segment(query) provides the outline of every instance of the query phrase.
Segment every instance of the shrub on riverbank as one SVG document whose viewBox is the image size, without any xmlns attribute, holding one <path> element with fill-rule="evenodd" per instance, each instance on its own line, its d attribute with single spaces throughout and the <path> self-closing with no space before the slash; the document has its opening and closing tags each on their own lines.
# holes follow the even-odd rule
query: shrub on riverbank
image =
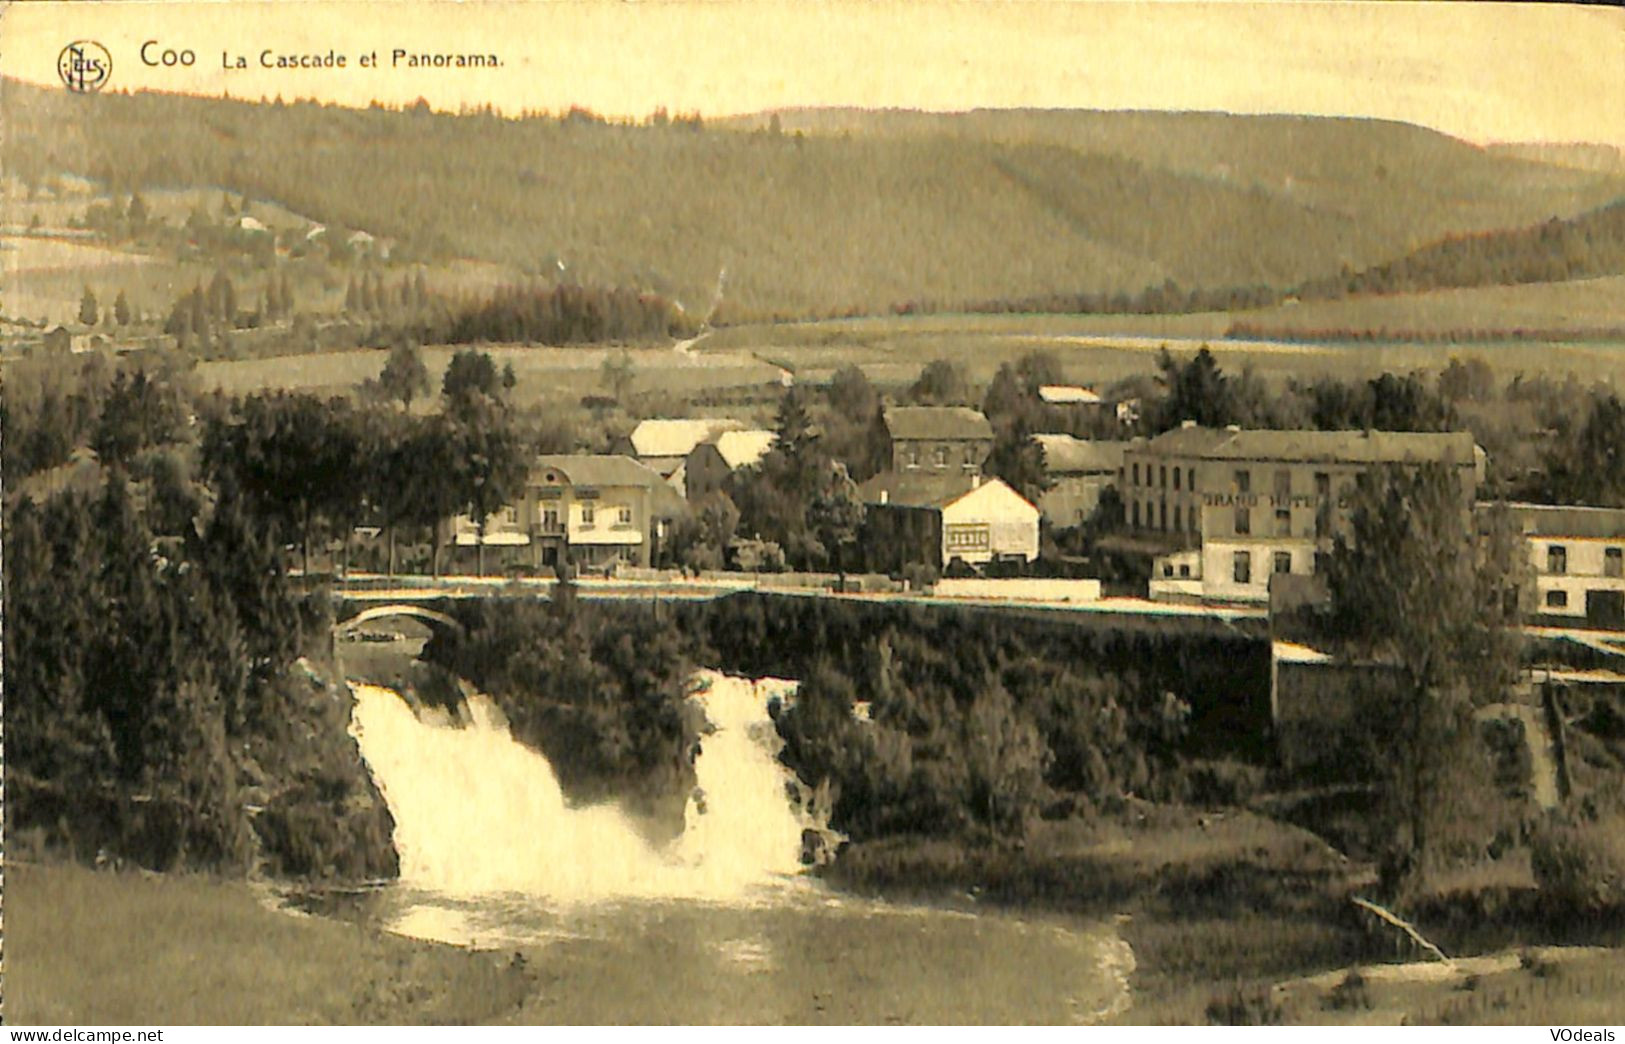
<svg viewBox="0 0 1625 1044">
<path fill-rule="evenodd" d="M 1535 837 L 1531 852 L 1531 863 L 1537 885 L 1552 897 L 1583 916 L 1625 910 L 1625 815 L 1615 815 L 1597 822 L 1573 825 L 1555 825 L 1544 827 Z"/>
<path fill-rule="evenodd" d="M 642 607 L 581 606 L 568 584 L 559 586 L 551 602 L 478 602 L 458 608 L 468 633 L 465 638 L 440 633 L 425 646 L 423 658 L 462 677 L 493 698 L 508 719 L 514 738 L 548 758 L 563 790 L 574 801 L 588 802 L 616 798 L 643 812 L 680 811 L 694 783 L 693 755 L 701 724 L 686 698 L 695 660 L 681 633 L 669 619 Z"/>
</svg>

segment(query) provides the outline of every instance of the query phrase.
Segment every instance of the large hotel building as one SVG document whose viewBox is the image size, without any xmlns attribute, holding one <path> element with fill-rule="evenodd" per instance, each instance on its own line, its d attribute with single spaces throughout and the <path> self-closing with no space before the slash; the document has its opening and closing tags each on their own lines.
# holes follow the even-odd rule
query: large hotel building
<svg viewBox="0 0 1625 1044">
<path fill-rule="evenodd" d="M 1167 550 L 1154 560 L 1150 589 L 1153 598 L 1267 602 L 1270 576 L 1277 573 L 1310 574 L 1347 520 L 1349 496 L 1361 474 L 1379 465 L 1438 463 L 1456 469 L 1469 509 L 1484 472 L 1484 455 L 1469 433 L 1406 433 L 1367 431 L 1299 431 L 1212 429 L 1187 424 L 1146 441 L 1137 439 L 1126 447 L 1119 481 L 1127 524 L 1135 534 L 1164 544 Z"/>
</svg>

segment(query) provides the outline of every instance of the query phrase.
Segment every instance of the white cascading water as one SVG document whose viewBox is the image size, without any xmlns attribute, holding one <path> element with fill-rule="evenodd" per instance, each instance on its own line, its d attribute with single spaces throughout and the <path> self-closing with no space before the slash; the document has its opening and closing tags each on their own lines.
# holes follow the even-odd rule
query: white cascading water
<svg viewBox="0 0 1625 1044">
<path fill-rule="evenodd" d="M 395 839 L 404 884 L 449 894 L 524 893 L 567 904 L 615 898 L 668 898 L 739 899 L 799 872 L 803 828 L 811 825 L 786 795 L 790 774 L 775 758 L 780 742 L 766 711 L 769 698 L 793 692 L 794 682 L 741 679 L 705 671 L 698 699 L 711 726 L 695 766 L 702 800 L 689 802 L 684 834 L 669 846 L 656 849 L 637 833 L 614 805 L 569 808 L 547 759 L 513 740 L 500 712 L 483 695 L 469 700 L 470 722 L 458 728 L 448 717 L 423 721 L 397 693 L 381 687 L 357 684 L 353 728 L 364 758 L 396 821 Z"/>
</svg>

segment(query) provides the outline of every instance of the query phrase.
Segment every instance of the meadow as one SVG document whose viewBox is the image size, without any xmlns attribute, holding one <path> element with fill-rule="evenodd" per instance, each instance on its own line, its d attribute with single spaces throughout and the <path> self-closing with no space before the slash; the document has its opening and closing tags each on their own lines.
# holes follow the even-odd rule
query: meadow
<svg viewBox="0 0 1625 1044">
<path fill-rule="evenodd" d="M 532 992 L 532 977 L 506 954 L 482 954 L 390 936 L 356 925 L 273 910 L 270 893 L 244 882 L 198 876 L 96 871 L 64 863 L 32 864 L 7 858 L 5 1021 L 15 1025 L 470 1024 L 506 1017 Z"/>
</svg>

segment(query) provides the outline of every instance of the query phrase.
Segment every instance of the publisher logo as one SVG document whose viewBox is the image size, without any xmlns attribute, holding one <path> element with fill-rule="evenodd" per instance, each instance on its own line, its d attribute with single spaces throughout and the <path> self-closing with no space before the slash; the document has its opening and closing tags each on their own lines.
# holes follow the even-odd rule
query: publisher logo
<svg viewBox="0 0 1625 1044">
<path fill-rule="evenodd" d="M 93 93 L 99 91 L 107 82 L 111 75 L 112 62 L 109 52 L 100 44 L 94 41 L 82 40 L 68 44 L 59 55 L 58 64 L 59 75 L 67 88 L 77 93 Z"/>
</svg>

